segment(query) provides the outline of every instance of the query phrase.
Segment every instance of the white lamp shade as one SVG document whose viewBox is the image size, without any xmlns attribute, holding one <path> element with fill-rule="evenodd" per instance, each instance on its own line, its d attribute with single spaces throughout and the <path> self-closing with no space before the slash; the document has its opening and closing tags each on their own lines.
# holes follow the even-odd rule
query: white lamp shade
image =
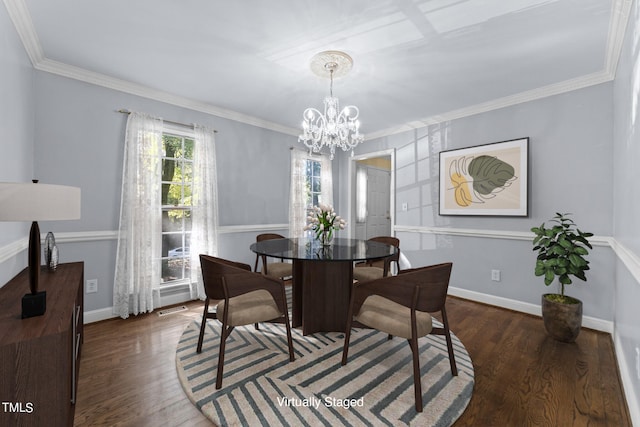
<svg viewBox="0 0 640 427">
<path fill-rule="evenodd" d="M 65 220 L 79 219 L 81 211 L 81 188 L 67 186 L 35 183 L 0 183 L 0 221 L 32 221 Z"/>
</svg>

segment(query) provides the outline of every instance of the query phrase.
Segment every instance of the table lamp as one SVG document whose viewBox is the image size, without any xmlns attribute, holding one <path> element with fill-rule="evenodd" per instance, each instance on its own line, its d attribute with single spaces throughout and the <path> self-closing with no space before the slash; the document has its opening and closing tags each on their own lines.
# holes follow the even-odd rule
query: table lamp
<svg viewBox="0 0 640 427">
<path fill-rule="evenodd" d="M 37 221 L 43 220 L 50 221 L 79 219 L 81 210 L 80 197 L 80 188 L 67 186 L 44 184 L 38 184 L 35 179 L 32 183 L 0 183 L 0 221 L 32 221 L 29 239 L 28 258 L 28 263 L 30 294 L 23 295 L 22 304 L 22 318 L 44 315 L 46 308 L 46 291 L 38 291 L 38 286 L 41 263 L 41 239 L 39 227 Z"/>
</svg>

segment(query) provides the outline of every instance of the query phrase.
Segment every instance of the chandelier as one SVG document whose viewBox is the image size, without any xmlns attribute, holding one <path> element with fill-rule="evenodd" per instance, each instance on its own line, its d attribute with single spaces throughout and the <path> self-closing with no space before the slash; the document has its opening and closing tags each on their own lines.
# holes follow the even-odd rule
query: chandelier
<svg viewBox="0 0 640 427">
<path fill-rule="evenodd" d="M 331 160 L 333 160 L 337 146 L 344 151 L 352 150 L 365 139 L 359 132 L 360 123 L 358 120 L 359 110 L 356 106 L 350 105 L 340 110 L 339 101 L 333 94 L 333 77 L 345 76 L 350 70 L 353 62 L 350 56 L 343 52 L 335 51 L 326 51 L 317 54 L 312 58 L 311 68 L 314 73 L 325 78 L 328 72 L 330 80 L 330 95 L 324 99 L 324 115 L 317 108 L 307 108 L 303 114 L 303 131 L 298 140 L 304 143 L 310 152 L 319 153 L 324 146 L 329 147 Z"/>
</svg>

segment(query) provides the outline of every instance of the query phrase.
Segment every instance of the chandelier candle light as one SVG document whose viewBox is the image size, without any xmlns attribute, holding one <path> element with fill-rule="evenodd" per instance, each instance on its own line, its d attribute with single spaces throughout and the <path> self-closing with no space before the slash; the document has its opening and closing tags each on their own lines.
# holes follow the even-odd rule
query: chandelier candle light
<svg viewBox="0 0 640 427">
<path fill-rule="evenodd" d="M 303 132 L 299 137 L 299 141 L 303 142 L 310 152 L 319 153 L 325 146 L 329 147 L 331 161 L 334 157 L 337 146 L 344 151 L 352 150 L 365 139 L 359 132 L 360 123 L 358 119 L 359 110 L 356 106 L 350 105 L 340 110 L 339 101 L 333 94 L 333 78 L 346 75 L 351 69 L 353 62 L 351 57 L 344 52 L 336 51 L 326 51 L 317 54 L 312 58 L 311 69 L 316 75 L 323 77 L 330 76 L 330 95 L 324 99 L 324 114 L 315 108 L 307 108 L 303 114 Z"/>
</svg>

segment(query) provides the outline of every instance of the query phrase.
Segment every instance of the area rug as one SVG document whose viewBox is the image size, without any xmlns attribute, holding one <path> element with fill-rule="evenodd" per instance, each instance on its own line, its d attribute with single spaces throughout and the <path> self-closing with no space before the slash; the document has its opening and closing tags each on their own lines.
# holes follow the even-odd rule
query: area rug
<svg viewBox="0 0 640 427">
<path fill-rule="evenodd" d="M 235 328 L 227 340 L 222 389 L 215 390 L 216 370 L 221 328 L 219 322 L 210 320 L 207 324 L 202 353 L 196 353 L 200 322 L 194 320 L 183 332 L 176 351 L 176 366 L 179 379 L 186 394 L 201 412 L 217 426 L 275 426 L 279 425 L 382 426 L 414 425 L 419 426 L 450 426 L 463 412 L 470 400 L 474 384 L 473 366 L 467 351 L 457 337 L 452 336 L 456 361 L 459 373 L 456 378 L 451 375 L 445 340 L 440 336 L 430 336 L 419 339 L 421 373 L 424 409 L 420 414 L 415 409 L 411 350 L 406 340 L 401 338 L 387 339 L 387 335 L 370 329 L 353 329 L 347 366 L 341 366 L 344 333 L 321 333 L 305 336 L 297 329 L 292 330 L 296 360 L 289 363 L 285 329 L 283 324 L 262 323 L 258 332 L 252 326 Z"/>
</svg>

